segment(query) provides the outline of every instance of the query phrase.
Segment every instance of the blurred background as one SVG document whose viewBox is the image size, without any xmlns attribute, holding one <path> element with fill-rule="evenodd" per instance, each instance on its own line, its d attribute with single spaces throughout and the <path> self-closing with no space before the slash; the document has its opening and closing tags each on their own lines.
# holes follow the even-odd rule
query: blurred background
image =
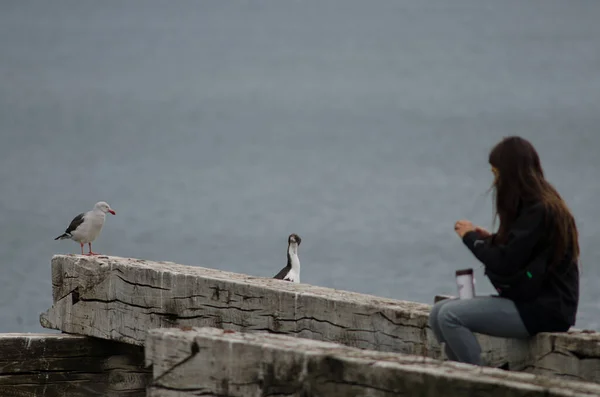
<svg viewBox="0 0 600 397">
<path fill-rule="evenodd" d="M 305 283 L 431 304 L 435 294 L 456 294 L 454 270 L 475 267 L 478 294 L 494 292 L 479 265 L 453 231 L 453 223 L 462 217 L 492 228 L 491 174 L 487 159 L 490 148 L 506 135 L 522 135 L 538 148 L 548 178 L 559 190 L 577 217 L 582 247 L 582 283 L 577 328 L 600 329 L 598 173 L 600 140 L 600 1 L 586 1 L 400 0 L 216 1 L 174 1 L 8 0 L 0 4 L 0 332 L 40 332 L 38 314 L 51 306 L 50 260 L 54 253 L 79 253 L 77 242 L 55 241 L 76 214 L 91 209 L 96 202 L 105 199 L 118 213 L 108 219 L 93 248 L 102 254 L 179 262 L 266 277 L 274 276 L 286 262 L 287 235 L 300 234 L 301 281 Z"/>
</svg>

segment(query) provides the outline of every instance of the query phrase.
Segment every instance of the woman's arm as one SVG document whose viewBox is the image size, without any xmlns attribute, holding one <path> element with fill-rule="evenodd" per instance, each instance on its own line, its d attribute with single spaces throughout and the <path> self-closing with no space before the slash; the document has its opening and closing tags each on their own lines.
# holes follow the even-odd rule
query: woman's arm
<svg viewBox="0 0 600 397">
<path fill-rule="evenodd" d="M 531 259 L 531 255 L 537 243 L 543 238 L 546 231 L 544 226 L 545 212 L 543 205 L 540 203 L 523 209 L 522 213 L 515 221 L 513 226 L 509 232 L 506 244 L 491 244 L 492 238 L 483 238 L 478 232 L 474 231 L 466 233 L 463 237 L 463 242 L 482 263 L 494 273 L 508 275 L 514 273 L 520 269 Z"/>
</svg>

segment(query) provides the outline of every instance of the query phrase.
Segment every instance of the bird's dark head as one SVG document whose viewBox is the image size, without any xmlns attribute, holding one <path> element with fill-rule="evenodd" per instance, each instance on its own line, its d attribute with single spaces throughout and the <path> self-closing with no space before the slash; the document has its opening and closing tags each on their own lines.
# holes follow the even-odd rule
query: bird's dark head
<svg viewBox="0 0 600 397">
<path fill-rule="evenodd" d="M 288 245 L 296 243 L 294 244 L 297 244 L 299 246 L 301 242 L 301 237 L 296 234 L 292 233 L 294 234 L 290 234 L 288 238 Z"/>
</svg>

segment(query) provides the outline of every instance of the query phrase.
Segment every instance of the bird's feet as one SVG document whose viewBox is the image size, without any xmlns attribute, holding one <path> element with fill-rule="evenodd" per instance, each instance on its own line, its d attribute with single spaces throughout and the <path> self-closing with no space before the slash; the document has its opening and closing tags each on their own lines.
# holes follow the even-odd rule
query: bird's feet
<svg viewBox="0 0 600 397">
<path fill-rule="evenodd" d="M 92 251 L 92 247 L 91 243 L 88 243 L 88 247 L 89 251 L 87 255 L 88 256 L 101 255 L 97 253 L 95 253 Z"/>
</svg>

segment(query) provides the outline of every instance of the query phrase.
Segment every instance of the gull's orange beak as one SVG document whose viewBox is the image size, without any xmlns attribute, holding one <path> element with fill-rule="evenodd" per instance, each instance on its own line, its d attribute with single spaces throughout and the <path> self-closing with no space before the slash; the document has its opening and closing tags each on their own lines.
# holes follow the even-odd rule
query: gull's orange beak
<svg viewBox="0 0 600 397">
<path fill-rule="evenodd" d="M 113 215 L 116 215 L 116 212 L 114 210 L 110 209 L 107 211 Z"/>
</svg>

